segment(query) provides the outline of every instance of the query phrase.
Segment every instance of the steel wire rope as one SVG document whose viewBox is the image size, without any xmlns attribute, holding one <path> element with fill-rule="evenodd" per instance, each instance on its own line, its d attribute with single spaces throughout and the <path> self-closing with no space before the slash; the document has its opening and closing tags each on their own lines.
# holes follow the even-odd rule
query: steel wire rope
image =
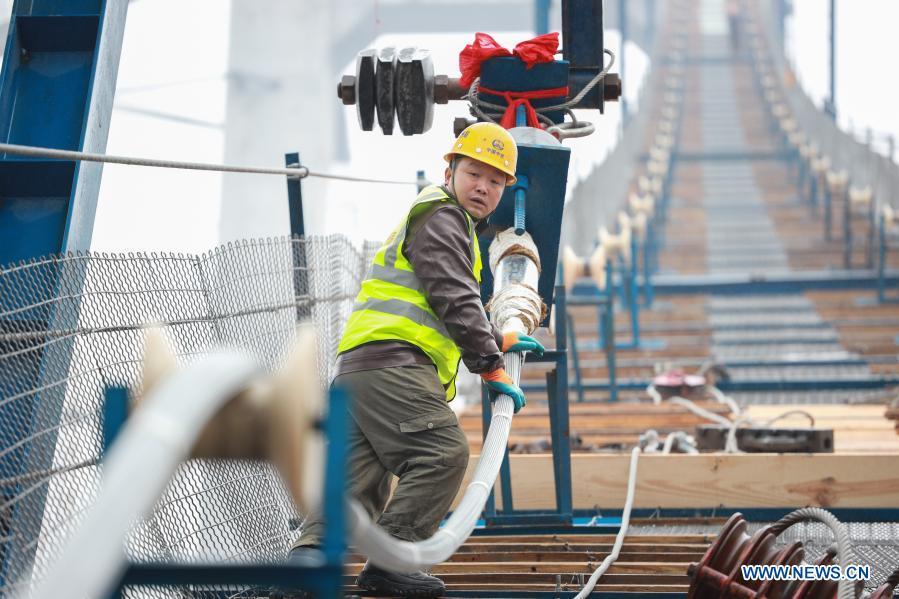
<svg viewBox="0 0 899 599">
<path fill-rule="evenodd" d="M 145 158 L 85 152 L 5 143 L 0 143 L 0 153 L 7 153 L 25 156 L 137 166 L 192 170 L 287 176 L 298 179 L 313 177 L 354 182 L 402 185 L 417 185 L 415 180 L 399 180 L 342 175 L 312 171 L 308 167 L 296 165 L 283 168 L 274 168 L 240 165 L 232 165 Z"/>
<path fill-rule="evenodd" d="M 594 571 L 581 591 L 576 595 L 574 599 L 584 599 L 590 595 L 598 581 L 618 558 L 629 527 L 629 523 L 634 500 L 639 457 L 641 453 L 640 446 L 632 448 L 629 466 L 629 476 L 625 504 L 623 509 L 621 525 L 611 552 Z"/>
<path fill-rule="evenodd" d="M 814 520 L 824 523 L 833 533 L 836 541 L 839 564 L 844 575 L 839 579 L 837 599 L 855 599 L 858 595 L 854 587 L 853 581 L 845 577 L 847 566 L 853 564 L 855 557 L 848 528 L 843 524 L 832 514 L 823 508 L 815 507 L 805 507 L 794 511 L 782 518 L 771 526 L 771 531 L 778 536 L 795 524 L 810 520 Z"/>
</svg>

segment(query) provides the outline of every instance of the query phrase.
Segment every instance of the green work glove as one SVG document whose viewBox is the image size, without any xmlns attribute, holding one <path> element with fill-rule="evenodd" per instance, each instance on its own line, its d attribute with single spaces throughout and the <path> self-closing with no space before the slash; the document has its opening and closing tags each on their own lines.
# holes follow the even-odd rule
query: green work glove
<svg viewBox="0 0 899 599">
<path fill-rule="evenodd" d="M 492 398 L 495 400 L 496 394 L 503 394 L 512 398 L 514 405 L 514 413 L 518 413 L 526 404 L 526 400 L 522 389 L 517 385 L 513 381 L 503 368 L 500 368 L 488 373 L 484 373 L 480 375 L 483 381 L 494 394 Z"/>
<path fill-rule="evenodd" d="M 545 348 L 533 337 L 515 332 L 508 332 L 503 334 L 502 352 L 520 352 L 529 351 L 539 356 L 543 355 Z"/>
</svg>

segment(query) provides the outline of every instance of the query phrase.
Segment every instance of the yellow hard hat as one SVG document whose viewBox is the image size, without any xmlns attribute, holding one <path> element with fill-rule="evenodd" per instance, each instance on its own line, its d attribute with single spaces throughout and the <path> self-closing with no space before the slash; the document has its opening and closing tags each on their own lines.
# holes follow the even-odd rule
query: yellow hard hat
<svg viewBox="0 0 899 599">
<path fill-rule="evenodd" d="M 443 157 L 447 162 L 451 162 L 454 155 L 465 156 L 496 168 L 507 175 L 506 186 L 516 183 L 516 171 L 518 152 L 516 143 L 508 131 L 499 125 L 489 122 L 479 122 L 469 126 L 459 134 L 450 151 Z"/>
</svg>

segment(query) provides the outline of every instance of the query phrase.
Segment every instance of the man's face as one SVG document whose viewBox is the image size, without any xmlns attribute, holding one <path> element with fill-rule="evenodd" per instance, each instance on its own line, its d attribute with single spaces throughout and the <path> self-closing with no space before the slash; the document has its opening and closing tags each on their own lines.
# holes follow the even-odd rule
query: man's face
<svg viewBox="0 0 899 599">
<path fill-rule="evenodd" d="M 454 176 L 452 170 L 448 167 L 445 172 L 445 185 L 455 196 L 463 208 L 473 217 L 478 220 L 483 219 L 494 211 L 500 200 L 506 184 L 506 174 L 496 168 L 478 161 L 465 157 L 460 157 L 457 162 Z"/>
</svg>

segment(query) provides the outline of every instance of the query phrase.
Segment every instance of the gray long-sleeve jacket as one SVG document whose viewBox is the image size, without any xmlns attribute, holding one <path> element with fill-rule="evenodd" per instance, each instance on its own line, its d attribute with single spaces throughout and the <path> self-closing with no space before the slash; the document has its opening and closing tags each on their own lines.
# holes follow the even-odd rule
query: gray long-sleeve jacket
<svg viewBox="0 0 899 599">
<path fill-rule="evenodd" d="M 476 373 L 488 372 L 504 366 L 501 352 L 502 336 L 488 320 L 481 300 L 479 287 L 474 277 L 471 244 L 464 210 L 459 204 L 441 203 L 418 215 L 410 223 L 402 249 L 423 287 L 431 308 L 444 324 L 451 337 L 461 351 L 463 362 L 470 371 Z M 430 358 L 414 345 L 400 341 L 380 341 L 362 345 L 340 355 L 337 364 L 337 374 L 414 364 L 432 364 Z"/>
</svg>

